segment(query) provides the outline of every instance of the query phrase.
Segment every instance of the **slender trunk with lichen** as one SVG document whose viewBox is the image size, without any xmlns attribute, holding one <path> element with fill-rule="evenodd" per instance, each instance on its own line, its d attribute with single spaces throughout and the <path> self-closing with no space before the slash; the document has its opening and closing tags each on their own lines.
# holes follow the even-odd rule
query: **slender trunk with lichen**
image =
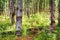
<svg viewBox="0 0 60 40">
<path fill-rule="evenodd" d="M 26 0 L 27 5 L 26 3 L 27 8 L 26 9 L 28 18 L 29 16 L 30 18 L 30 0 Z"/>
</svg>

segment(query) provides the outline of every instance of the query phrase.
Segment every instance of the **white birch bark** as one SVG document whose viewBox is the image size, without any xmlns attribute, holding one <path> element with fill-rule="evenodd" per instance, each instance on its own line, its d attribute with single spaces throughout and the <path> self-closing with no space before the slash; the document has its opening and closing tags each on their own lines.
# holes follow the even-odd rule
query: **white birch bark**
<svg viewBox="0 0 60 40">
<path fill-rule="evenodd" d="M 16 35 L 21 35 L 22 29 L 22 19 L 23 7 L 23 0 L 17 0 L 17 8 L 16 19 L 16 32 L 17 30 Z"/>
</svg>

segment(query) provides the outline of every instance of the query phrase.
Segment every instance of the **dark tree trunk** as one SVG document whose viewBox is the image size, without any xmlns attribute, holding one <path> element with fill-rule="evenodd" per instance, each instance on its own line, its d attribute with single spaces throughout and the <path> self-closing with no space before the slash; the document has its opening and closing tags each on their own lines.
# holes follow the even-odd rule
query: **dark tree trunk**
<svg viewBox="0 0 60 40">
<path fill-rule="evenodd" d="M 50 23 L 51 27 L 51 30 L 54 30 L 55 28 L 55 15 L 54 17 L 55 7 L 54 9 L 55 1 L 54 0 L 50 0 L 50 4 L 51 10 L 50 8 L 51 16 L 51 25 Z"/>
<path fill-rule="evenodd" d="M 39 1 L 35 0 L 33 1 L 34 3 L 34 14 L 37 13 L 37 9 L 38 9 L 37 5 L 38 3 L 37 2 Z"/>
<path fill-rule="evenodd" d="M 43 11 L 42 10 L 43 0 L 40 0 L 39 3 L 40 4 L 39 7 L 39 12 Z"/>
<path fill-rule="evenodd" d="M 15 13 L 14 8 L 14 0 L 11 0 L 10 3 L 10 10 L 11 20 L 12 26 L 14 23 L 14 17 Z"/>
</svg>

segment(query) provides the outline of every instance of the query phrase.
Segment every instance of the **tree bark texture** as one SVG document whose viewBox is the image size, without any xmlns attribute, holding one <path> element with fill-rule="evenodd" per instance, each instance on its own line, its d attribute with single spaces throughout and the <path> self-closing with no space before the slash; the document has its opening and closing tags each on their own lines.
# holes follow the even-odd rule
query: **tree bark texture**
<svg viewBox="0 0 60 40">
<path fill-rule="evenodd" d="M 54 4 L 55 6 L 55 1 L 54 0 L 50 0 L 50 4 L 51 10 L 50 8 L 51 16 L 51 25 L 50 23 L 51 27 L 51 30 L 54 30 L 55 28 L 55 16 L 54 15 L 55 11 Z"/>
<path fill-rule="evenodd" d="M 14 0 L 11 0 L 10 3 L 10 10 L 11 20 L 12 26 L 14 23 L 14 17 L 15 13 L 14 8 Z"/>
<path fill-rule="evenodd" d="M 22 19 L 23 7 L 23 0 L 17 0 L 17 8 L 16 19 L 16 32 L 17 30 L 16 34 L 17 36 L 21 36 L 22 34 Z"/>
</svg>

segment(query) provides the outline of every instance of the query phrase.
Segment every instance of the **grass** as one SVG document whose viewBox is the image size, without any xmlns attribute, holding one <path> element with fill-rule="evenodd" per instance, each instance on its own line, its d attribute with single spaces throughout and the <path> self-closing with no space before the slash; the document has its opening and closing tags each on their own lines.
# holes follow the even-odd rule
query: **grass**
<svg viewBox="0 0 60 40">
<path fill-rule="evenodd" d="M 60 38 L 60 36 L 59 36 L 60 34 L 59 33 L 60 33 L 60 31 L 56 29 L 55 31 L 56 31 L 56 33 L 51 33 L 51 32 L 45 30 L 48 29 L 50 27 L 50 14 L 45 13 L 44 12 L 40 14 L 40 13 L 38 13 L 34 15 L 30 15 L 30 18 L 27 17 L 25 14 L 22 19 L 22 28 L 23 28 L 23 31 L 22 32 L 23 32 L 23 36 L 27 36 L 28 34 L 27 34 L 28 33 L 27 30 L 28 28 L 34 28 L 34 27 L 42 27 L 42 28 L 45 28 L 42 31 L 39 31 L 38 35 L 37 35 L 34 37 L 34 40 L 56 40 L 57 36 L 58 35 L 59 38 Z M 9 33 L 7 34 L 8 31 L 13 31 L 15 33 L 16 30 L 15 29 L 16 28 L 16 25 L 15 24 L 13 26 L 11 25 L 10 18 L 9 17 L 5 18 L 5 16 L 0 16 L 0 40 L 15 40 L 15 38 L 16 37 L 15 34 L 12 33 L 9 35 Z M 6 32 L 6 35 L 4 36 L 1 34 L 2 32 Z M 56 17 L 56 25 L 57 25 L 57 17 Z M 55 16 L 57 16 L 56 14 Z M 55 34 L 58 33 L 58 34 Z M 42 32 L 40 33 L 40 32 Z M 57 28 L 57 27 L 56 27 Z M 59 35 L 58 34 L 59 34 Z"/>
<path fill-rule="evenodd" d="M 42 27 L 42 28 L 45 28 L 43 29 L 43 32 L 38 35 L 37 35 L 37 37 L 34 38 L 35 40 L 57 40 L 57 34 L 59 36 L 60 34 L 59 33 L 60 33 L 60 32 L 58 32 L 59 30 L 57 30 L 57 28 L 58 26 L 56 26 L 56 30 L 54 30 L 56 33 L 52 33 L 50 32 L 49 31 L 47 32 L 44 29 L 48 29 L 50 27 L 50 14 L 49 13 L 45 13 L 44 12 L 41 14 L 38 13 L 32 16 L 31 14 L 30 19 L 25 15 L 23 16 L 23 21 L 22 22 L 23 25 L 22 25 L 23 29 L 25 30 L 23 31 L 24 33 L 22 34 L 27 35 L 27 30 L 28 28 L 32 28 L 32 27 Z M 57 17 L 58 14 L 55 14 L 55 16 L 56 18 L 55 21 L 56 21 L 56 25 L 57 25 L 58 21 L 57 20 L 58 17 Z M 56 34 L 56 33 L 58 33 Z M 59 34 L 59 35 L 58 34 Z M 59 37 L 60 38 L 60 37 Z"/>
<path fill-rule="evenodd" d="M 7 17 L 1 15 L 0 18 L 0 40 L 15 40 L 15 34 L 12 33 L 9 31 L 12 31 L 15 33 L 15 25 L 12 26 L 10 20 L 10 18 L 9 17 L 5 18 Z M 7 33 L 9 32 L 11 33 Z"/>
</svg>

